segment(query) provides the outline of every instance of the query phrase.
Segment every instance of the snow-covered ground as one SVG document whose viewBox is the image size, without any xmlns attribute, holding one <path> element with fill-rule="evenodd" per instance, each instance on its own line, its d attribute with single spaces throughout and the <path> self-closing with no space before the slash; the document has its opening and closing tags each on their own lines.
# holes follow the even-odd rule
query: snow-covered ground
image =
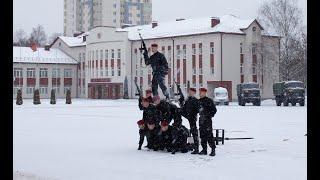
<svg viewBox="0 0 320 180">
<path fill-rule="evenodd" d="M 281 180 L 287 179 L 294 180 L 302 180 L 307 179 L 307 139 L 305 135 L 307 130 L 307 107 L 277 107 L 273 100 L 265 100 L 260 107 L 250 106 L 241 107 L 234 103 L 229 106 L 217 106 L 218 111 L 214 119 L 214 128 L 222 128 L 226 130 L 225 137 L 254 137 L 254 140 L 226 140 L 224 145 L 218 145 L 215 157 L 177 153 L 173 155 L 169 153 L 148 151 L 144 149 L 138 152 L 138 129 L 136 123 L 142 116 L 142 112 L 138 110 L 137 100 L 97 100 L 73 99 L 73 105 L 65 105 L 62 99 L 55 105 L 50 105 L 48 100 L 42 100 L 42 105 L 33 105 L 31 100 L 25 100 L 22 106 L 13 105 L 13 143 L 14 155 L 13 159 L 15 180 L 24 180 L 120 180 L 124 179 L 137 180 L 149 179 L 154 180 L 193 180 L 197 179 L 208 180 Z M 188 127 L 188 123 L 184 119 L 184 124 Z"/>
</svg>

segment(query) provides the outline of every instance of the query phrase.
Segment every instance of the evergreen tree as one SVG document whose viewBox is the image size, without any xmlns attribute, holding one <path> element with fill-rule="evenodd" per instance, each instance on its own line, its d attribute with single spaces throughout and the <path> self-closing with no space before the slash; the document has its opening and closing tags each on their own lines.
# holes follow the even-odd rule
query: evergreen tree
<svg viewBox="0 0 320 180">
<path fill-rule="evenodd" d="M 40 99 L 40 93 L 38 89 L 37 89 L 34 91 L 33 104 L 38 105 L 36 104 L 41 104 Z"/>
<path fill-rule="evenodd" d="M 17 92 L 16 103 L 18 105 L 22 105 L 23 104 L 22 93 L 21 89 L 20 88 Z"/>
<path fill-rule="evenodd" d="M 56 104 L 55 90 L 53 89 L 52 88 L 51 93 L 50 104 Z"/>
<path fill-rule="evenodd" d="M 71 98 L 71 92 L 69 88 L 66 93 L 66 104 L 71 104 L 72 103 Z"/>
</svg>

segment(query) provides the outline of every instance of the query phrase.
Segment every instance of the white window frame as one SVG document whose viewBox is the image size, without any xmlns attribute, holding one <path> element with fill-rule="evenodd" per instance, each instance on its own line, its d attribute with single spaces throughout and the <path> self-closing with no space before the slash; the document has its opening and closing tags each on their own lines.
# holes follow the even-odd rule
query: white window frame
<svg viewBox="0 0 320 180">
<path fill-rule="evenodd" d="M 199 68 L 199 75 L 203 75 L 203 68 Z"/>
<path fill-rule="evenodd" d="M 202 55 L 202 48 L 199 48 L 199 55 Z"/>
<path fill-rule="evenodd" d="M 210 49 L 210 54 L 214 54 L 214 46 L 211 46 Z"/>
<path fill-rule="evenodd" d="M 192 48 L 192 55 L 196 55 L 196 48 Z"/>
<path fill-rule="evenodd" d="M 27 86 L 26 89 L 26 94 L 33 94 L 35 89 L 35 87 L 33 86 Z"/>
<path fill-rule="evenodd" d="M 96 50 L 96 59 L 94 60 L 99 60 L 99 52 L 100 51 Z"/>
<path fill-rule="evenodd" d="M 71 68 L 68 68 L 64 69 L 64 78 L 72 78 L 72 69 Z"/>
<path fill-rule="evenodd" d="M 48 87 L 46 86 L 40 86 L 39 89 L 40 95 L 44 95 L 48 94 Z"/>
<path fill-rule="evenodd" d="M 115 58 L 114 49 L 111 49 L 111 59 L 114 59 Z"/>
<path fill-rule="evenodd" d="M 104 73 L 102 72 L 104 72 L 102 68 L 100 68 L 100 77 L 103 77 L 104 75 Z"/>
<path fill-rule="evenodd" d="M 192 68 L 193 75 L 196 75 L 197 71 L 196 68 Z"/>
<path fill-rule="evenodd" d="M 14 68 L 14 77 L 17 78 L 22 78 L 23 76 L 23 69 L 21 68 Z"/>
<path fill-rule="evenodd" d="M 121 59 L 121 49 L 117 49 L 117 59 Z"/>
<path fill-rule="evenodd" d="M 48 68 L 40 68 L 39 71 L 40 71 L 39 76 L 41 78 L 48 78 Z"/>
<path fill-rule="evenodd" d="M 105 60 L 108 60 L 108 50 L 105 50 Z"/>
<path fill-rule="evenodd" d="M 103 50 L 100 50 L 100 60 L 103 60 Z"/>
<path fill-rule="evenodd" d="M 252 64 L 252 74 L 255 75 L 257 74 L 256 69 L 256 64 Z"/>
<path fill-rule="evenodd" d="M 60 78 L 60 68 L 53 68 L 52 71 L 52 78 Z"/>
<path fill-rule="evenodd" d="M 244 74 L 243 69 L 243 64 L 241 62 L 240 67 L 240 74 L 243 75 Z"/>
<path fill-rule="evenodd" d="M 35 78 L 35 68 L 27 68 L 27 78 Z"/>
<path fill-rule="evenodd" d="M 214 67 L 212 67 L 210 68 L 211 74 L 214 74 Z"/>
<path fill-rule="evenodd" d="M 183 59 L 186 59 L 186 49 L 183 49 Z"/>
<path fill-rule="evenodd" d="M 111 76 L 114 76 L 114 67 L 112 67 L 111 70 Z"/>
<path fill-rule="evenodd" d="M 181 49 L 178 49 L 177 52 L 177 59 L 180 59 L 181 55 Z"/>
</svg>

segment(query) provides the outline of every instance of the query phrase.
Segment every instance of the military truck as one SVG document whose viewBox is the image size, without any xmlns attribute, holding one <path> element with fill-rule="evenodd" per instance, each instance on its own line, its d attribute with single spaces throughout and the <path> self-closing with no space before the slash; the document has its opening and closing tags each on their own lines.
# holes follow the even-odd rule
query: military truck
<svg viewBox="0 0 320 180">
<path fill-rule="evenodd" d="M 246 103 L 253 103 L 253 105 L 258 106 L 262 105 L 261 104 L 261 98 L 259 84 L 257 83 L 251 82 L 249 83 L 245 83 L 239 84 L 238 83 L 237 88 L 238 104 L 242 106 L 245 106 Z"/>
<path fill-rule="evenodd" d="M 281 82 L 277 82 L 273 84 L 273 93 L 275 97 L 276 103 L 277 106 L 281 106 L 282 102 L 284 106 L 288 106 L 290 102 L 292 106 L 296 106 L 296 102 L 300 104 L 300 106 L 304 106 L 305 102 L 305 87 L 303 82 L 299 81 L 285 81 Z"/>
</svg>

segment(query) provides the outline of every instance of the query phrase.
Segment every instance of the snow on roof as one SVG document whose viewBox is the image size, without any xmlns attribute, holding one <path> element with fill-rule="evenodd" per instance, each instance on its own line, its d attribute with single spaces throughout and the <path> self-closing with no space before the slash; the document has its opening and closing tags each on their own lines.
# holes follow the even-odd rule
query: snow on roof
<svg viewBox="0 0 320 180">
<path fill-rule="evenodd" d="M 152 24 L 131 27 L 127 27 L 122 29 L 118 27 L 117 31 L 128 31 L 128 36 L 129 40 L 139 40 L 139 32 L 141 33 L 142 37 L 146 39 L 161 38 L 167 37 L 188 35 L 195 34 L 207 33 L 216 32 L 237 33 L 244 34 L 244 33 L 241 29 L 247 28 L 255 19 L 244 20 L 232 15 L 225 15 L 220 18 L 220 23 L 215 26 L 216 27 L 211 27 L 211 17 L 186 19 L 180 21 L 158 22 L 158 26 L 152 28 Z"/>
<path fill-rule="evenodd" d="M 33 51 L 30 47 L 20 47 L 14 46 L 13 49 L 13 62 L 16 63 L 36 63 L 57 64 L 78 64 L 78 62 L 60 50 L 58 49 L 52 48 L 51 47 L 49 51 L 47 51 L 43 48 L 37 48 L 37 51 Z"/>
<path fill-rule="evenodd" d="M 75 37 L 59 36 L 59 38 L 63 41 L 70 47 L 84 46 L 87 44 L 85 43 L 87 42 L 83 41 L 83 37 L 84 35 L 88 35 L 88 33 L 84 33 L 80 35 L 76 37 Z"/>
</svg>

